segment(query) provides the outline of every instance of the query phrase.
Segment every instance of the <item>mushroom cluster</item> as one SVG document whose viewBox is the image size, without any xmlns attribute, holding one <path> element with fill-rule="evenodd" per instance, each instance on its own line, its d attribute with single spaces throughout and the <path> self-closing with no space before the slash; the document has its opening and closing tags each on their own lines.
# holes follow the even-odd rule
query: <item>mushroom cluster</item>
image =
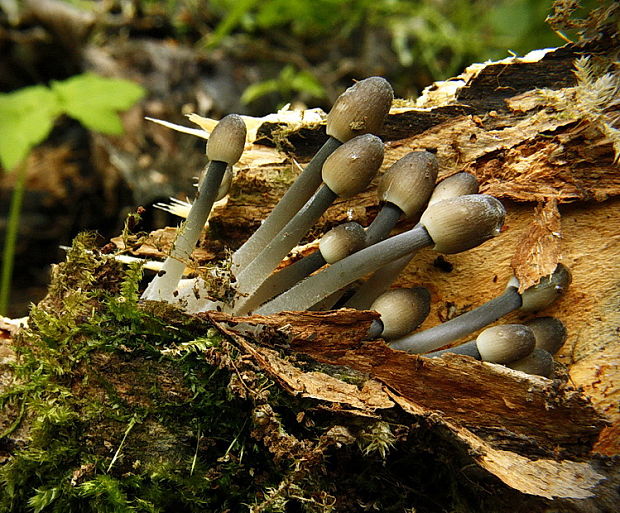
<svg viewBox="0 0 620 513">
<path fill-rule="evenodd" d="M 561 321 L 545 317 L 527 323 L 493 326 L 482 331 L 474 341 L 440 350 L 492 323 L 513 310 L 538 311 L 550 304 L 570 283 L 570 272 L 561 264 L 538 284 L 520 292 L 517 278 L 512 278 L 503 294 L 465 314 L 424 331 L 416 331 L 430 312 L 430 292 L 422 287 L 389 289 L 419 249 L 428 246 L 440 253 L 455 254 L 477 247 L 500 233 L 506 213 L 502 204 L 494 197 L 479 193 L 475 176 L 461 171 L 436 184 L 439 167 L 435 155 L 428 151 L 412 151 L 393 164 L 381 176 L 377 190 L 380 211 L 366 229 L 357 223 L 344 223 L 323 235 L 316 252 L 278 270 L 280 263 L 303 238 L 337 197 L 350 198 L 367 188 L 383 164 L 384 145 L 377 135 L 394 99 L 390 84 L 378 76 L 358 81 L 338 98 L 327 118 L 328 139 L 262 224 L 232 256 L 231 271 L 234 277 L 233 299 L 223 304 L 201 299 L 197 291 L 208 290 L 200 280 L 182 280 L 183 272 L 216 199 L 229 185 L 230 168 L 240 159 L 246 141 L 246 128 L 242 118 L 233 114 L 222 119 L 213 130 L 207 144 L 208 167 L 200 181 L 198 193 L 177 236 L 168 258 L 143 294 L 143 299 L 176 302 L 181 298 L 194 295 L 192 311 L 203 311 L 216 307 L 235 315 L 260 314 L 339 307 L 376 310 L 381 317 L 371 325 L 367 338 L 383 337 L 392 348 L 435 358 L 451 352 L 509 366 L 517 370 L 549 376 L 554 368 L 552 355 L 563 344 L 566 333 Z M 395 235 L 389 235 L 400 220 L 418 220 L 413 228 Z"/>
</svg>

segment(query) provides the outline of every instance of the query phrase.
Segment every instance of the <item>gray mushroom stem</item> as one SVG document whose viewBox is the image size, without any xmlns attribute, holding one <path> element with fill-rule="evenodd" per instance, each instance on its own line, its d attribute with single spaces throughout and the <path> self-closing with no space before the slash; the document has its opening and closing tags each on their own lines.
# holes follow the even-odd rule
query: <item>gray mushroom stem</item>
<svg viewBox="0 0 620 513">
<path fill-rule="evenodd" d="M 250 263 L 273 239 L 287 223 L 291 217 L 291 212 L 295 213 L 299 211 L 322 183 L 321 170 L 325 160 L 343 143 L 333 137 L 329 137 L 317 153 L 307 165 L 268 216 L 248 240 L 238 249 L 234 253 L 232 257 L 233 269 L 238 273 L 244 270 Z"/>
<path fill-rule="evenodd" d="M 345 307 L 361 310 L 368 309 L 377 298 L 388 289 L 398 276 L 414 257 L 416 253 L 412 252 L 388 264 L 374 272 L 355 292 L 345 303 Z"/>
<path fill-rule="evenodd" d="M 219 121 L 210 135 L 207 145 L 207 156 L 210 162 L 203 178 L 200 182 L 196 198 L 191 207 L 186 220 L 179 229 L 171 251 L 162 268 L 147 287 L 142 296 L 142 299 L 170 301 L 185 268 L 185 264 L 189 259 L 208 218 L 214 203 L 227 168 L 238 161 L 243 151 L 246 138 L 246 127 L 241 117 L 235 114 L 230 114 Z"/>
<path fill-rule="evenodd" d="M 267 315 L 285 310 L 306 310 L 323 299 L 346 285 L 388 263 L 393 260 L 419 248 L 434 244 L 425 228 L 420 226 L 407 232 L 397 235 L 357 252 L 334 264 L 320 273 L 308 278 L 256 310 L 257 314 Z"/>
<path fill-rule="evenodd" d="M 476 340 L 471 340 L 460 345 L 446 349 L 431 352 L 424 355 L 424 356 L 434 358 L 440 357 L 446 354 L 458 354 L 470 356 L 478 360 L 481 360 L 481 356 L 478 350 Z"/>
<path fill-rule="evenodd" d="M 501 295 L 473 310 L 435 327 L 394 340 L 390 344 L 390 348 L 406 351 L 412 353 L 423 353 L 434 350 L 459 339 L 482 328 L 522 306 L 522 300 L 517 287 L 509 286 Z"/>
<path fill-rule="evenodd" d="M 403 213 L 401 209 L 392 203 L 389 202 L 384 204 L 377 215 L 371 223 L 366 229 L 366 237 L 367 245 L 369 246 L 385 238 L 395 226 Z"/>
<path fill-rule="evenodd" d="M 206 174 L 200 185 L 197 198 L 192 204 L 186 220 L 181 226 L 169 256 L 165 261 L 162 268 L 147 287 L 142 296 L 143 299 L 166 301 L 171 299 L 193 250 L 204 227 L 217 196 L 220 185 L 228 164 L 225 162 L 211 161 L 207 169 Z"/>
</svg>

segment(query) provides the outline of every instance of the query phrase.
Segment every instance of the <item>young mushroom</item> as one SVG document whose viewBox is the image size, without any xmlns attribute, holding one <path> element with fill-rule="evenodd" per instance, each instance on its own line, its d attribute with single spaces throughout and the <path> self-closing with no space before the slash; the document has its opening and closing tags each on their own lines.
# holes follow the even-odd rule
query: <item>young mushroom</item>
<svg viewBox="0 0 620 513">
<path fill-rule="evenodd" d="M 377 298 L 369 308 L 380 313 L 380 319 L 372 322 L 367 338 L 381 337 L 385 339 L 390 339 L 400 337 L 416 329 L 426 318 L 430 311 L 430 293 L 425 287 L 415 287 L 413 288 L 401 288 L 389 290 Z"/>
<path fill-rule="evenodd" d="M 504 292 L 499 296 L 471 311 L 432 328 L 403 337 L 390 343 L 391 348 L 407 351 L 413 353 L 423 353 L 434 350 L 482 328 L 513 311 L 519 309 L 526 311 L 536 311 L 544 308 L 549 305 L 566 290 L 570 283 L 571 279 L 570 273 L 564 265 L 558 264 L 554 272 L 550 275 L 542 278 L 539 284 L 532 286 L 521 293 L 517 292 L 519 287 L 518 281 L 513 276 Z"/>
<path fill-rule="evenodd" d="M 348 300 L 344 306 L 359 309 L 368 309 L 374 300 L 388 288 L 413 258 L 415 253 L 411 253 L 375 271 L 356 291 Z M 429 206 L 441 200 L 453 198 L 460 196 L 475 194 L 478 192 L 478 183 L 475 177 L 469 173 L 460 172 L 445 179 L 436 185 L 428 202 Z"/>
<path fill-rule="evenodd" d="M 504 364 L 509 364 L 525 358 L 534 351 L 536 341 L 534 333 L 529 327 L 521 324 L 505 324 L 488 328 L 482 331 L 475 340 L 470 341 L 455 347 L 426 354 L 424 356 L 433 358 L 440 357 L 446 354 L 458 354 L 470 356 L 476 359 L 493 363 Z"/>
<path fill-rule="evenodd" d="M 247 265 L 237 276 L 237 294 L 241 297 L 252 295 L 286 255 L 301 239 L 337 197 L 349 198 L 365 189 L 376 174 L 383 160 L 384 147 L 382 141 L 374 135 L 366 134 L 351 139 L 337 149 L 326 159 L 322 170 L 323 184 L 300 211 L 296 213 L 282 229 L 254 260 Z"/>
<path fill-rule="evenodd" d="M 196 198 L 191 207 L 186 220 L 179 229 L 169 256 L 164 263 L 162 269 L 148 285 L 142 296 L 143 299 L 169 301 L 184 271 L 186 262 L 189 258 L 203 229 L 211 211 L 227 169 L 238 161 L 243 151 L 246 138 L 246 127 L 241 117 L 235 114 L 231 114 L 221 119 L 211 133 L 207 143 L 206 153 L 210 162 L 204 176 L 200 182 Z"/>
<path fill-rule="evenodd" d="M 533 332 L 535 339 L 535 351 L 541 350 L 550 355 L 556 352 L 562 346 L 566 339 L 566 329 L 563 323 L 558 319 L 551 317 L 541 317 L 526 322 L 525 325 Z M 476 359 L 482 359 L 477 347 L 476 339 L 447 349 L 427 353 L 423 356 L 430 357 L 439 357 L 448 353 L 459 354 L 471 356 Z M 523 367 L 533 368 L 534 362 L 539 362 L 542 366 L 546 357 L 544 353 L 538 352 L 535 356 L 523 362 Z M 525 370 L 526 373 L 539 374 L 538 372 L 532 372 Z M 545 369 L 548 364 L 544 364 Z"/>
<path fill-rule="evenodd" d="M 377 193 L 382 206 L 378 214 L 366 230 L 367 245 L 371 245 L 385 238 L 403 215 L 407 218 L 411 218 L 418 214 L 428 202 L 434 187 L 438 171 L 438 165 L 436 157 L 432 153 L 425 151 L 416 151 L 406 155 L 394 163 L 382 176 L 378 186 Z"/>
<path fill-rule="evenodd" d="M 476 359 L 501 364 L 507 364 L 525 358 L 534 350 L 536 341 L 534 333 L 529 327 L 521 324 L 505 324 L 488 328 L 482 331 L 476 339 L 454 347 L 425 354 L 426 357 L 435 358 L 448 354 L 458 354 L 470 356 Z"/>
<path fill-rule="evenodd" d="M 423 214 L 419 225 L 408 231 L 384 240 L 351 255 L 303 281 L 258 309 L 255 313 L 268 314 L 288 310 L 306 310 L 324 298 L 359 278 L 389 263 L 422 247 L 433 245 L 437 251 L 455 253 L 470 249 L 497 235 L 503 223 L 505 211 L 498 199 L 485 195 L 470 195 L 439 202 L 429 207 Z"/>
<path fill-rule="evenodd" d="M 239 298 L 234 308 L 235 315 L 243 315 L 249 312 L 264 302 L 283 292 L 327 263 L 333 263 L 365 247 L 366 233 L 363 227 L 357 223 L 352 222 L 339 225 L 326 233 L 319 242 L 319 250 L 270 275 L 251 296 Z"/>
<path fill-rule="evenodd" d="M 563 322 L 556 318 L 552 317 L 539 317 L 526 322 L 525 324 L 534 332 L 536 339 L 536 348 L 543 349 L 553 355 L 562 347 L 567 337 L 567 332 Z"/>
<path fill-rule="evenodd" d="M 328 139 L 291 186 L 270 214 L 253 234 L 232 256 L 233 270 L 237 275 L 244 270 L 257 255 L 270 243 L 289 221 L 307 202 L 322 182 L 321 169 L 327 158 L 342 144 L 357 136 L 369 133 L 379 133 L 393 100 L 393 91 L 389 83 L 381 77 L 370 77 L 356 83 L 345 91 L 336 101 L 327 117 L 327 131 Z"/>
<path fill-rule="evenodd" d="M 505 324 L 488 328 L 481 332 L 476 340 L 476 346 L 482 360 L 494 363 L 503 364 L 509 363 L 523 358 L 531 353 L 535 347 L 535 337 L 533 331 L 525 325 L 519 324 Z"/>
<path fill-rule="evenodd" d="M 554 364 L 553 356 L 546 350 L 539 348 L 535 348 L 532 352 L 523 358 L 509 363 L 506 365 L 511 369 L 520 371 L 528 374 L 537 375 L 545 377 L 549 377 L 553 374 Z"/>
</svg>

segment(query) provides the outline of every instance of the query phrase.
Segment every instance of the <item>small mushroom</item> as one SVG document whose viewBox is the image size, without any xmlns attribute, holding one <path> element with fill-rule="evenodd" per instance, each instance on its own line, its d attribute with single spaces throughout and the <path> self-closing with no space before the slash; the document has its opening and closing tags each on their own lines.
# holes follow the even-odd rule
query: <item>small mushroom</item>
<svg viewBox="0 0 620 513">
<path fill-rule="evenodd" d="M 369 330 L 368 338 L 374 338 L 380 336 L 385 339 L 390 339 L 402 336 L 416 329 L 426 318 L 430 311 L 430 293 L 425 287 L 416 287 L 412 288 L 401 288 L 389 290 L 377 298 L 369 308 L 380 313 L 380 320 L 373 321 Z"/>
<path fill-rule="evenodd" d="M 515 310 L 520 309 L 526 311 L 540 310 L 551 304 L 569 286 L 571 279 L 570 273 L 565 266 L 559 264 L 551 275 L 542 278 L 539 284 L 533 286 L 520 293 L 518 291 L 519 286 L 516 278 L 512 278 L 504 292 L 499 296 L 473 310 L 435 327 L 394 340 L 390 344 L 392 348 L 407 351 L 413 353 L 424 353 L 438 348 L 476 331 Z"/>
<path fill-rule="evenodd" d="M 563 323 L 558 319 L 551 317 L 541 317 L 526 322 L 525 325 L 533 331 L 535 339 L 535 351 L 539 350 L 544 350 L 544 352 L 532 357 L 526 365 L 533 365 L 532 360 L 540 361 L 543 368 L 547 368 L 547 364 L 543 364 L 546 357 L 544 353 L 553 354 L 562 346 L 566 339 L 566 329 Z M 475 340 L 473 340 L 447 349 L 426 353 L 425 356 L 430 357 L 438 357 L 448 353 L 462 354 L 471 356 L 477 359 L 481 359 Z M 551 375 L 546 373 L 531 372 L 524 370 L 526 372 L 547 376 Z"/>
<path fill-rule="evenodd" d="M 429 207 L 422 216 L 421 223 L 412 229 L 384 240 L 351 255 L 303 281 L 258 309 L 255 313 L 268 314 L 286 310 L 306 310 L 326 297 L 359 278 L 377 269 L 422 247 L 433 245 L 447 248 L 452 252 L 464 251 L 481 243 L 498 234 L 506 213 L 500 202 L 491 196 L 481 195 L 470 195 L 439 202 Z M 427 228 L 425 220 L 435 218 L 435 210 L 440 210 L 447 219 L 454 219 L 454 222 L 439 225 L 432 221 Z"/>
<path fill-rule="evenodd" d="M 356 291 L 346 303 L 345 306 L 358 309 L 367 309 L 377 297 L 387 290 L 397 277 L 414 257 L 415 252 L 390 263 L 374 272 Z M 478 193 L 478 184 L 474 176 L 465 172 L 461 172 L 447 178 L 436 185 L 428 202 L 429 206 L 441 200 Z"/>
<path fill-rule="evenodd" d="M 505 324 L 488 328 L 481 332 L 476 340 L 476 345 L 482 360 L 494 363 L 504 364 L 518 360 L 527 356 L 535 349 L 535 337 L 533 331 L 525 325 L 519 324 Z"/>
<path fill-rule="evenodd" d="M 262 303 L 283 292 L 327 263 L 333 263 L 365 247 L 366 233 L 363 227 L 356 222 L 340 224 L 328 232 L 322 237 L 319 243 L 319 250 L 270 275 L 251 296 L 239 299 L 234 309 L 235 315 L 244 315 Z"/>
<path fill-rule="evenodd" d="M 374 135 L 366 134 L 349 140 L 330 155 L 326 160 L 322 170 L 323 184 L 301 210 L 293 215 L 290 220 L 257 257 L 236 276 L 238 285 L 237 292 L 240 297 L 252 295 L 286 255 L 301 239 L 338 196 L 346 198 L 351 197 L 365 189 L 377 172 L 383 160 L 384 147 L 382 141 Z"/>
<path fill-rule="evenodd" d="M 537 375 L 545 377 L 549 377 L 553 374 L 554 364 L 553 356 L 546 350 L 536 347 L 532 352 L 523 358 L 506 364 L 509 368 L 530 374 Z"/>
<path fill-rule="evenodd" d="M 381 77 L 370 77 L 356 83 L 342 94 L 336 101 L 327 118 L 327 131 L 328 139 L 291 186 L 270 214 L 253 234 L 233 255 L 232 259 L 234 272 L 238 274 L 248 266 L 278 234 L 295 214 L 302 208 L 315 192 L 322 182 L 321 170 L 327 158 L 342 144 L 357 136 L 369 133 L 377 133 L 380 129 L 393 101 L 393 91 L 389 83 Z"/>
<path fill-rule="evenodd" d="M 562 321 L 553 317 L 539 317 L 526 322 L 525 324 L 533 330 L 536 338 L 536 347 L 545 350 L 553 355 L 562 347 L 566 340 L 567 336 L 566 328 Z"/>
<path fill-rule="evenodd" d="M 425 354 L 424 356 L 433 358 L 440 357 L 446 354 L 458 354 L 470 356 L 476 359 L 490 362 L 503 364 L 515 361 L 523 358 L 530 354 L 535 348 L 535 334 L 529 327 L 519 324 L 505 324 L 488 328 L 482 331 L 476 339 L 454 347 Z"/>
<path fill-rule="evenodd" d="M 385 238 L 403 215 L 407 218 L 412 218 L 423 209 L 432 193 L 438 172 L 438 165 L 436 157 L 432 153 L 425 151 L 416 151 L 408 154 L 394 163 L 382 176 L 378 186 L 378 196 L 383 205 L 378 214 L 367 229 L 367 244 L 371 245 Z"/>
<path fill-rule="evenodd" d="M 219 121 L 211 133 L 207 143 L 207 156 L 210 161 L 204 177 L 200 182 L 196 198 L 192 205 L 185 222 L 179 229 L 170 254 L 164 263 L 162 269 L 148 285 L 142 296 L 143 299 L 170 301 L 185 268 L 185 263 L 189 258 L 204 227 L 215 201 L 227 168 L 238 161 L 243 151 L 246 137 L 246 127 L 241 117 L 235 114 L 230 114 Z"/>
</svg>

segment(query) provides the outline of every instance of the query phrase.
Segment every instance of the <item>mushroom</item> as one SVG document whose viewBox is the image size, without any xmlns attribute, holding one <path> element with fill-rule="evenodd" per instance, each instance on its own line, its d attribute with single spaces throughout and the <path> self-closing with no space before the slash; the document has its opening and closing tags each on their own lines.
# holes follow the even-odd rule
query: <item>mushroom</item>
<svg viewBox="0 0 620 513">
<path fill-rule="evenodd" d="M 438 348 L 476 331 L 515 310 L 520 309 L 524 311 L 537 311 L 551 304 L 569 286 L 571 279 L 570 273 L 564 265 L 558 264 L 555 270 L 552 274 L 542 278 L 539 284 L 532 286 L 520 293 L 518 280 L 513 276 L 504 292 L 499 296 L 473 310 L 444 323 L 429 329 L 403 337 L 390 343 L 391 348 L 416 353 L 424 353 Z"/>
<path fill-rule="evenodd" d="M 210 162 L 200 183 L 196 197 L 191 207 L 186 220 L 179 229 L 169 256 L 164 263 L 162 269 L 148 285 L 142 296 L 143 299 L 170 301 L 185 268 L 185 263 L 189 258 L 204 227 L 216 198 L 227 169 L 238 161 L 243 151 L 246 137 L 246 127 L 241 117 L 235 114 L 230 114 L 219 121 L 211 133 L 207 143 L 206 153 Z"/>
<path fill-rule="evenodd" d="M 379 269 L 368 278 L 346 302 L 345 306 L 358 309 L 367 309 L 377 297 L 387 290 L 396 278 L 414 257 L 415 251 Z M 441 200 L 478 193 L 478 184 L 476 179 L 471 173 L 460 172 L 445 179 L 436 185 L 428 202 L 429 206 Z"/>
<path fill-rule="evenodd" d="M 535 336 L 532 330 L 523 324 L 505 324 L 488 328 L 481 332 L 476 340 L 476 346 L 482 360 L 494 363 L 505 364 L 518 360 L 527 356 L 535 349 Z"/>
<path fill-rule="evenodd" d="M 526 322 L 525 325 L 533 332 L 535 339 L 535 351 L 540 349 L 551 355 L 557 351 L 563 344 L 566 339 L 566 330 L 564 324 L 558 319 L 551 317 L 540 317 Z M 472 340 L 463 344 L 442 350 L 432 352 L 423 355 L 429 357 L 439 357 L 448 353 L 459 354 L 471 356 L 477 359 L 482 359 L 477 347 L 476 340 Z M 544 354 L 540 353 L 533 359 L 541 362 L 546 358 Z M 539 372 L 530 372 L 526 370 L 526 372 L 537 374 Z"/>
<path fill-rule="evenodd" d="M 488 328 L 482 331 L 476 339 L 454 347 L 429 353 L 423 356 L 433 358 L 440 357 L 446 354 L 458 354 L 470 356 L 476 359 L 501 364 L 509 363 L 524 358 L 534 350 L 536 342 L 535 333 L 528 327 L 521 324 L 506 324 Z"/>
<path fill-rule="evenodd" d="M 257 255 L 271 242 L 290 220 L 307 202 L 322 182 L 321 169 L 327 158 L 342 144 L 357 136 L 369 133 L 377 133 L 381 128 L 393 100 L 393 91 L 389 83 L 381 77 L 370 77 L 356 83 L 345 91 L 336 101 L 327 117 L 327 134 L 329 138 L 305 168 L 254 234 L 232 255 L 233 271 L 237 274 L 244 270 Z"/>
<path fill-rule="evenodd" d="M 531 374 L 549 377 L 553 370 L 553 358 L 548 351 L 538 348 L 539 339 L 533 329 L 526 325 L 514 324 L 508 324 L 489 328 L 481 332 L 476 340 L 470 341 L 455 347 L 426 354 L 424 356 L 433 358 L 440 357 L 448 353 L 466 355 L 480 360 L 503 364 L 510 368 Z"/>
<path fill-rule="evenodd" d="M 369 330 L 368 337 L 373 338 L 380 336 L 385 339 L 390 339 L 400 337 L 416 329 L 430 313 L 430 293 L 425 287 L 415 287 L 413 288 L 401 288 L 389 290 L 377 298 L 369 309 L 377 311 L 380 315 L 380 319 L 373 321 Z"/>
<path fill-rule="evenodd" d="M 366 134 L 351 139 L 338 148 L 326 159 L 322 170 L 323 184 L 300 211 L 296 213 L 260 254 L 237 275 L 237 293 L 240 297 L 252 295 L 286 255 L 301 239 L 311 227 L 338 196 L 346 198 L 351 197 L 365 189 L 376 174 L 383 160 L 384 147 L 382 141 L 374 135 Z"/>
<path fill-rule="evenodd" d="M 333 263 L 365 247 L 366 233 L 363 227 L 357 223 L 351 222 L 339 225 L 326 233 L 319 242 L 319 250 L 270 275 L 251 296 L 240 298 L 234 308 L 235 315 L 243 315 L 252 310 L 257 306 L 283 292 L 327 263 Z"/>
<path fill-rule="evenodd" d="M 553 355 L 560 349 L 566 340 L 567 336 L 567 332 L 563 322 L 556 318 L 552 317 L 539 317 L 526 322 L 525 324 L 533 330 L 536 338 L 536 348 L 543 349 Z"/>
<path fill-rule="evenodd" d="M 428 201 L 434 188 L 438 170 L 438 165 L 436 157 L 428 151 L 416 151 L 406 155 L 391 165 L 381 178 L 377 191 L 379 199 L 383 204 L 378 214 L 366 230 L 367 245 L 371 245 L 385 238 L 394 227 L 402 215 L 408 218 L 412 218 L 421 211 Z"/>
<path fill-rule="evenodd" d="M 554 360 L 552 355 L 547 351 L 537 347 L 530 354 L 519 360 L 511 362 L 507 364 L 509 368 L 530 374 L 546 377 L 550 377 L 553 373 L 554 365 Z"/>
<path fill-rule="evenodd" d="M 461 252 L 478 245 L 499 233 L 505 214 L 504 208 L 497 199 L 486 195 L 469 195 L 438 202 L 431 206 L 423 213 L 420 223 L 410 230 L 367 247 L 335 263 L 326 269 L 306 279 L 258 309 L 255 313 L 268 314 L 286 310 L 306 310 L 324 298 L 359 278 L 389 263 L 422 247 L 433 245 L 436 250 L 454 253 Z"/>
</svg>

